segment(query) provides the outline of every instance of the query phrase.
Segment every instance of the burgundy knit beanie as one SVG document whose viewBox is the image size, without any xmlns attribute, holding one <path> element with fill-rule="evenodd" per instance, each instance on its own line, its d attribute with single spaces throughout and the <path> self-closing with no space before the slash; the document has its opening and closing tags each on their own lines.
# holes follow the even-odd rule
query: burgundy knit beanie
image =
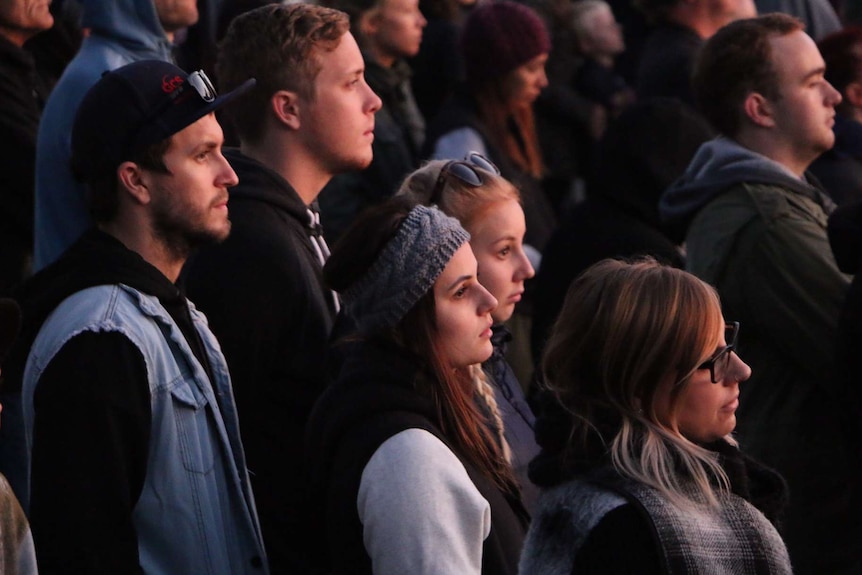
<svg viewBox="0 0 862 575">
<path fill-rule="evenodd" d="M 469 16 L 464 26 L 461 37 L 461 45 L 468 82 L 475 85 L 502 76 L 539 55 L 550 51 L 550 39 L 544 23 L 534 11 L 526 6 L 507 0 L 490 0 L 477 6 Z"/>
</svg>

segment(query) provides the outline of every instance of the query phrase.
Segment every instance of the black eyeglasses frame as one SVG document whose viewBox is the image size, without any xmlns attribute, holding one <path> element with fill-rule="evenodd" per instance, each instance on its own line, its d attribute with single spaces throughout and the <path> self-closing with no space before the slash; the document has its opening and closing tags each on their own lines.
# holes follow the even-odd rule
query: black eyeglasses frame
<svg viewBox="0 0 862 575">
<path fill-rule="evenodd" d="M 710 381 L 714 384 L 719 383 L 715 373 L 715 367 L 725 354 L 729 354 L 734 352 L 736 348 L 740 326 L 740 322 L 726 322 L 725 329 L 731 331 L 730 343 L 728 343 L 721 349 L 716 352 L 708 359 L 699 365 L 697 369 L 709 369 L 710 373 Z"/>
</svg>

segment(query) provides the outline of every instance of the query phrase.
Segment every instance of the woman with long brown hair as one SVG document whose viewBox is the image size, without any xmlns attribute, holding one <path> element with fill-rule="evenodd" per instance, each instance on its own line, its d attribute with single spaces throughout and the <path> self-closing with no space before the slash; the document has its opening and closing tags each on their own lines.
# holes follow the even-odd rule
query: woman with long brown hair
<svg viewBox="0 0 862 575">
<path fill-rule="evenodd" d="M 739 324 L 725 322 L 715 290 L 691 274 L 648 260 L 630 263 L 606 259 L 586 270 L 573 284 L 546 348 L 543 365 L 546 382 L 562 408 L 556 418 L 541 416 L 537 436 L 544 452 L 531 464 L 530 476 L 545 489 L 530 530 L 521 563 L 522 573 L 743 573 L 790 574 L 788 552 L 775 526 L 784 502 L 785 485 L 777 474 L 741 454 L 731 433 L 735 429 L 740 385 L 752 372 L 735 352 Z"/>
<path fill-rule="evenodd" d="M 498 301 L 477 281 L 477 263 L 468 242 L 470 236 L 457 221 L 436 208 L 422 206 L 404 198 L 396 198 L 362 215 L 335 247 L 323 273 L 328 284 L 342 295 L 346 317 L 356 326 L 339 379 L 318 402 L 311 417 L 307 437 L 312 489 L 320 497 L 331 572 L 389 574 L 417 573 L 515 574 L 527 516 L 519 500 L 517 486 L 499 443 L 475 400 L 474 367 L 491 356 L 491 313 Z"/>
</svg>

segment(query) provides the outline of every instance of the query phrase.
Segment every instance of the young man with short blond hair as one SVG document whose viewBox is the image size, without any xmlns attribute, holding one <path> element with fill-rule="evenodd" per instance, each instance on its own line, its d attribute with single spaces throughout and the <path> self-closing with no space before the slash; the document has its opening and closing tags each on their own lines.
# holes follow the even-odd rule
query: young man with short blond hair
<svg viewBox="0 0 862 575">
<path fill-rule="evenodd" d="M 307 502 L 302 491 L 303 428 L 315 401 L 330 382 L 329 337 L 339 306 L 337 296 L 323 285 L 322 268 L 329 251 L 321 231 L 316 205 L 319 192 L 335 174 L 364 168 L 371 162 L 375 114 L 382 104 L 364 80 L 365 65 L 344 13 L 311 4 L 270 5 L 245 13 L 232 23 L 220 47 L 218 71 L 223 87 L 229 90 L 251 74 L 259 84 L 229 110 L 241 147 L 225 152 L 241 181 L 231 192 L 232 235 L 221 245 L 208 247 L 191 260 L 184 274 L 189 295 L 208 316 L 230 365 L 248 460 L 273 573 L 300 573 L 311 567 L 302 560 L 306 530 L 300 511 Z"/>
</svg>

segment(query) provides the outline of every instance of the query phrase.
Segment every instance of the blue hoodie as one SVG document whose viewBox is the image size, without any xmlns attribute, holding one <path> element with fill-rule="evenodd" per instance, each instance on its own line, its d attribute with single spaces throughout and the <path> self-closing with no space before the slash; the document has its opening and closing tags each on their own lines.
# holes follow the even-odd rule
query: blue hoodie
<svg viewBox="0 0 862 575">
<path fill-rule="evenodd" d="M 35 207 L 34 270 L 39 270 L 59 257 L 91 224 L 86 198 L 86 187 L 73 177 L 70 166 L 71 133 L 76 111 L 85 94 L 105 72 L 139 60 L 150 59 L 172 61 L 171 45 L 162 27 L 152 0 L 84 0 L 82 8 L 82 26 L 90 30 L 90 35 L 84 41 L 79 52 L 67 67 L 48 100 L 42 116 L 37 139 Z"/>
</svg>

